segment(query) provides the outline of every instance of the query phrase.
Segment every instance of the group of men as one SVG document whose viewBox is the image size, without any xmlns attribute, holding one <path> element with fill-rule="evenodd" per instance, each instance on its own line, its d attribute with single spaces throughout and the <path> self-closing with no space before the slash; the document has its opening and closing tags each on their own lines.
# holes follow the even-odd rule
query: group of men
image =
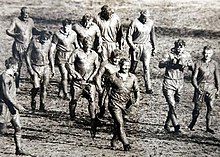
<svg viewBox="0 0 220 157">
<path fill-rule="evenodd" d="M 15 99 L 16 93 L 19 89 L 20 72 L 22 64 L 25 61 L 34 86 L 31 90 L 31 107 L 33 114 L 36 110 L 36 104 L 35 97 L 40 89 L 40 104 L 39 111 L 46 112 L 45 102 L 47 93 L 46 89 L 50 79 L 55 73 L 55 64 L 58 66 L 61 77 L 59 88 L 58 96 L 69 101 L 69 111 L 70 119 L 74 121 L 77 102 L 81 96 L 85 97 L 89 103 L 88 108 L 91 120 L 91 127 L 90 132 L 93 139 L 96 134 L 98 119 L 104 117 L 107 106 L 114 121 L 114 131 L 111 143 L 112 148 L 116 148 L 116 141 L 121 140 L 124 150 L 129 151 L 131 147 L 126 136 L 124 125 L 124 115 L 128 114 L 128 108 L 132 105 L 138 105 L 140 98 L 138 80 L 135 75 L 138 62 L 142 60 L 146 92 L 148 95 L 153 93 L 150 77 L 150 72 L 149 68 L 151 56 L 156 53 L 155 42 L 154 22 L 150 18 L 149 10 L 141 11 L 139 17 L 131 22 L 126 33 L 126 39 L 130 48 L 128 54 L 122 49 L 124 40 L 120 18 L 110 6 L 104 5 L 97 17 L 93 17 L 89 14 L 85 14 L 80 22 L 73 24 L 71 20 L 65 18 L 62 22 L 62 27 L 54 33 L 46 30 L 41 31 L 35 28 L 33 21 L 29 16 L 29 11 L 27 7 L 21 8 L 21 15 L 12 20 L 12 24 L 5 32 L 14 39 L 12 50 L 13 57 L 6 60 L 6 69 L 1 76 L 1 92 L 0 99 L 2 111 L 0 115 L 4 118 L 4 122 L 0 122 L 3 129 L 6 122 L 6 113 L 11 115 L 11 121 L 15 128 L 16 154 L 24 154 L 20 146 L 20 128 L 19 111 L 26 110 L 17 104 Z M 179 102 L 184 78 L 184 70 L 188 68 L 193 71 L 193 84 L 196 90 L 194 98 L 195 104 L 192 121 L 189 126 L 192 131 L 195 124 L 201 108 L 201 104 L 204 100 L 208 107 L 206 132 L 214 133 L 214 130 L 210 129 L 210 114 L 215 97 L 218 96 L 218 90 L 219 80 L 217 63 L 211 59 L 213 52 L 212 48 L 208 46 L 204 48 L 203 52 L 204 58 L 197 64 L 193 66 L 191 55 L 184 51 L 185 43 L 181 38 L 175 42 L 170 53 L 165 55 L 163 59 L 159 64 L 159 68 L 166 68 L 163 84 L 163 93 L 169 106 L 168 116 L 164 128 L 166 131 L 170 132 L 170 128 L 169 124 L 171 120 L 175 132 L 179 134 L 180 128 L 175 111 L 176 104 Z M 96 90 L 98 93 L 98 109 L 95 102 L 96 96 Z M 68 82 L 70 85 L 70 92 L 68 92 Z"/>
</svg>

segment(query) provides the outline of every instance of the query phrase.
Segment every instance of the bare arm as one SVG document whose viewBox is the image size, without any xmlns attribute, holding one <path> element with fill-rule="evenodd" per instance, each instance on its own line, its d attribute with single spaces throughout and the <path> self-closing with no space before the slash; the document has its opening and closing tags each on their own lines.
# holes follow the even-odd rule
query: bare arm
<svg viewBox="0 0 220 157">
<path fill-rule="evenodd" d="M 33 39 L 30 43 L 29 47 L 28 47 L 26 56 L 27 68 L 31 76 L 33 76 L 34 72 L 31 65 L 31 59 L 30 61 L 31 57 L 31 53 L 33 49 Z"/>
<path fill-rule="evenodd" d="M 170 63 L 169 56 L 170 55 L 166 54 L 162 57 L 164 58 L 159 62 L 159 68 L 164 68 L 168 67 Z"/>
<path fill-rule="evenodd" d="M 94 81 L 94 77 L 95 77 L 98 71 L 100 64 L 98 59 L 98 55 L 96 53 L 96 57 L 94 63 L 94 70 L 90 77 L 89 78 L 88 80 L 89 82 L 92 81 L 90 82 Z"/>
<path fill-rule="evenodd" d="M 198 68 L 199 68 L 198 64 L 196 62 L 195 67 L 193 73 L 192 80 L 192 84 L 196 90 L 200 90 L 199 89 L 197 78 L 199 70 Z"/>
<path fill-rule="evenodd" d="M 128 44 L 130 48 L 134 50 L 135 48 L 135 46 L 133 42 L 132 36 L 134 31 L 134 27 L 133 22 L 129 25 L 128 31 L 127 29 L 126 39 Z"/>
<path fill-rule="evenodd" d="M 150 34 L 150 40 L 152 47 L 152 54 L 153 56 L 156 52 L 155 51 L 156 40 L 155 37 L 156 39 L 155 32 L 155 28 L 153 23 L 152 28 Z"/>
<path fill-rule="evenodd" d="M 105 66 L 107 61 L 106 61 L 101 64 L 99 69 L 95 77 L 95 81 L 97 88 L 97 90 L 101 93 L 103 89 L 102 88 L 101 83 L 102 79 L 101 79 L 103 75 L 104 74 L 106 69 Z"/>
<path fill-rule="evenodd" d="M 15 37 L 20 35 L 20 33 L 15 33 L 14 31 L 16 27 L 16 19 L 13 19 L 11 23 L 9 28 L 6 30 L 6 34 L 14 38 L 17 38 Z"/>
<path fill-rule="evenodd" d="M 140 98 L 140 94 L 139 89 L 138 80 L 136 76 L 134 80 L 134 84 L 133 87 L 134 85 L 133 89 L 134 87 L 134 91 L 135 103 L 136 105 L 139 104 Z"/>
<path fill-rule="evenodd" d="M 49 52 L 49 56 L 51 67 L 51 71 L 53 76 L 55 73 L 55 65 L 54 67 L 55 63 L 55 54 L 56 44 L 55 43 L 51 43 L 51 47 Z"/>
<path fill-rule="evenodd" d="M 218 64 L 216 61 L 215 68 L 215 73 L 214 71 L 215 78 L 215 85 L 217 89 L 218 93 L 219 91 L 219 85 L 220 81 L 219 83 L 220 79 L 219 81 L 219 75 Z"/>
</svg>

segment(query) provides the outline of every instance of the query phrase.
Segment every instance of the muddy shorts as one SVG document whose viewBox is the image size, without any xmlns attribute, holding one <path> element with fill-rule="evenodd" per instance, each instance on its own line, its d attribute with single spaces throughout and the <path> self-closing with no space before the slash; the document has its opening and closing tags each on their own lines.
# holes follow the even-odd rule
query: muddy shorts
<svg viewBox="0 0 220 157">
<path fill-rule="evenodd" d="M 215 95 L 217 91 L 216 86 L 215 88 L 215 84 L 209 83 L 200 83 L 199 86 L 199 88 L 204 92 L 200 93 L 197 91 L 194 92 L 193 102 L 201 102 L 201 103 L 205 102 L 214 101 L 215 99 Z"/>
<path fill-rule="evenodd" d="M 47 65 L 42 66 L 32 65 L 32 67 L 35 73 L 34 74 L 34 81 L 33 79 L 34 86 L 35 88 L 39 88 L 41 84 L 42 83 L 43 83 L 44 81 L 45 85 L 49 83 L 50 73 L 50 67 L 51 66 Z"/>
<path fill-rule="evenodd" d="M 22 62 L 22 60 L 26 57 L 26 53 L 27 49 L 28 46 L 18 42 L 14 42 L 12 46 L 12 53 L 14 58 L 20 62 Z"/>
<path fill-rule="evenodd" d="M 64 52 L 66 51 L 61 51 L 57 50 L 55 57 L 55 61 L 56 65 L 58 65 L 68 62 L 69 59 L 71 54 L 72 54 L 72 51 L 68 51 Z"/>
<path fill-rule="evenodd" d="M 131 51 L 133 50 L 129 49 L 129 52 L 132 60 L 135 61 L 140 61 L 138 60 L 142 61 L 146 60 L 150 60 L 151 55 L 152 51 L 152 47 L 151 44 L 134 44 L 137 48 L 139 50 L 135 51 Z"/>
<path fill-rule="evenodd" d="M 102 48 L 102 52 L 101 57 L 102 61 L 108 60 L 110 58 L 112 51 L 114 51 L 117 47 L 118 49 L 118 44 L 115 42 L 105 42 L 101 43 L 103 44 Z"/>
<path fill-rule="evenodd" d="M 73 100 L 74 100 L 78 101 L 81 96 L 86 98 L 89 102 L 93 102 L 95 101 L 95 97 L 96 89 L 95 85 L 91 83 L 87 85 L 81 85 L 77 83 L 73 83 L 71 86 L 72 101 Z"/>
<path fill-rule="evenodd" d="M 20 117 L 19 112 L 18 114 L 18 110 L 15 115 L 12 115 L 9 110 L 6 104 L 2 102 L 0 102 L 0 123 L 5 124 L 11 122 L 12 118 L 15 119 L 19 119 Z"/>
</svg>

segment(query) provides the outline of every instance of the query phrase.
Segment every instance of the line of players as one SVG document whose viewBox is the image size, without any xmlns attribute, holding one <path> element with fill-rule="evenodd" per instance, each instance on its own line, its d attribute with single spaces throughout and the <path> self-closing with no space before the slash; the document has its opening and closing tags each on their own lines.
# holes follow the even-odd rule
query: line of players
<svg viewBox="0 0 220 157">
<path fill-rule="evenodd" d="M 10 27 L 5 32 L 14 39 L 12 50 L 13 58 L 9 58 L 6 65 L 7 69 L 4 75 L 11 77 L 9 82 L 2 83 L 2 89 L 1 104 L 6 104 L 3 117 L 11 117 L 6 115 L 10 114 L 12 118 L 8 118 L 4 121 L 11 121 L 15 128 L 16 154 L 25 154 L 20 146 L 21 129 L 19 117 L 19 111 L 26 110 L 21 106 L 17 105 L 13 98 L 17 94 L 4 91 L 6 86 L 10 86 L 9 91 L 19 91 L 19 83 L 21 66 L 25 60 L 30 75 L 33 83 L 33 87 L 31 91 L 31 107 L 33 114 L 36 110 L 36 104 L 35 97 L 40 89 L 40 104 L 39 111 L 45 112 L 46 89 L 50 79 L 55 73 L 55 63 L 58 67 L 61 75 L 61 79 L 58 96 L 69 101 L 69 111 L 70 119 L 74 121 L 77 102 L 81 96 L 85 97 L 89 103 L 89 112 L 91 120 L 91 127 L 90 131 L 92 138 L 95 138 L 98 119 L 103 117 L 108 104 L 109 111 L 114 121 L 114 131 L 111 143 L 112 148 L 116 148 L 116 141 L 121 140 L 125 151 L 132 149 L 125 134 L 123 117 L 127 114 L 128 110 L 131 105 L 138 105 L 140 98 L 138 82 L 135 71 L 139 61 L 142 61 L 146 91 L 146 94 L 153 94 L 150 77 L 150 58 L 156 54 L 154 24 L 150 18 L 150 14 L 148 10 L 141 11 L 140 16 L 132 21 L 128 28 L 126 35 L 126 40 L 129 47 L 129 54 L 123 49 L 124 41 L 121 23 L 120 19 L 111 7 L 104 5 L 97 17 L 93 18 L 90 14 L 85 14 L 80 22 L 73 24 L 71 20 L 65 18 L 62 22 L 62 27 L 54 33 L 46 30 L 40 31 L 35 28 L 33 20 L 29 16 L 29 9 L 26 7 L 21 8 L 21 12 L 20 16 L 13 19 Z M 217 62 L 212 60 L 213 51 L 210 46 L 205 46 L 203 52 L 203 59 L 193 66 L 191 54 L 184 51 L 185 43 L 182 39 L 175 41 L 174 46 L 169 53 L 164 55 L 163 59 L 159 64 L 159 68 L 166 68 L 163 83 L 163 93 L 169 106 L 168 114 L 164 129 L 170 133 L 170 128 L 169 123 L 172 122 L 175 133 L 180 133 L 180 128 L 175 111 L 176 104 L 179 102 L 184 79 L 184 72 L 187 68 L 193 71 L 193 84 L 195 88 L 193 118 L 189 126 L 192 131 L 195 124 L 201 108 L 201 104 L 205 101 L 208 109 L 206 118 L 207 122 L 206 129 L 207 132 L 214 133 L 214 130 L 210 129 L 210 115 L 213 103 L 218 94 L 219 78 Z M 98 114 L 95 101 L 96 95 L 96 91 L 98 91 L 99 105 L 100 112 Z M 71 99 L 67 91 L 68 80 L 70 80 L 70 89 Z M 17 62 L 18 70 L 14 76 L 15 66 Z M 13 78 L 15 81 L 15 86 L 11 87 Z M 6 81 L 3 77 L 1 81 Z M 16 120 L 12 117 L 18 117 Z M 108 99 L 108 103 L 104 102 Z"/>
</svg>

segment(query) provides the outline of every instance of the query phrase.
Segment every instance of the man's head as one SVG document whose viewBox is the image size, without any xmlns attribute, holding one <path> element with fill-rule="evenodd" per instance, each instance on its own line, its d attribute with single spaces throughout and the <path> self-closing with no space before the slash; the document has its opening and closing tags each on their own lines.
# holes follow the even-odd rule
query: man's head
<svg viewBox="0 0 220 157">
<path fill-rule="evenodd" d="M 81 22 L 84 28 L 85 26 L 85 28 L 89 26 L 90 26 L 93 20 L 93 17 L 89 14 L 85 14 L 82 18 Z"/>
<path fill-rule="evenodd" d="M 40 37 L 39 39 L 42 44 L 46 42 L 48 40 L 49 40 L 52 34 L 52 32 L 45 30 L 43 30 L 42 32 L 41 30 Z"/>
<path fill-rule="evenodd" d="M 114 12 L 114 10 L 107 5 L 103 5 L 105 6 L 102 6 L 100 16 L 106 20 L 108 20 Z"/>
<path fill-rule="evenodd" d="M 211 58 L 214 52 L 213 51 L 212 47 L 209 45 L 205 46 L 204 45 L 203 52 L 202 53 L 205 60 L 211 60 Z"/>
<path fill-rule="evenodd" d="M 27 21 L 29 17 L 29 9 L 26 7 L 22 7 L 21 9 L 20 16 L 21 14 L 21 18 L 23 21 Z"/>
<path fill-rule="evenodd" d="M 64 19 L 62 22 L 63 27 L 63 31 L 66 33 L 69 33 L 72 29 L 72 21 L 69 19 Z"/>
<path fill-rule="evenodd" d="M 185 47 L 185 41 L 181 39 L 178 39 L 178 40 L 174 42 L 175 53 L 176 52 L 178 54 L 183 52 Z"/>
<path fill-rule="evenodd" d="M 18 64 L 17 60 L 13 57 L 9 57 L 9 58 L 5 60 L 5 63 L 6 69 L 10 69 L 13 70 L 14 73 L 16 73 L 18 68 Z"/>
<path fill-rule="evenodd" d="M 117 65 L 118 65 L 122 55 L 122 51 L 118 49 L 114 49 L 116 50 L 113 50 L 110 56 L 110 60 L 112 64 Z"/>
<path fill-rule="evenodd" d="M 144 24 L 147 22 L 150 16 L 150 14 L 149 10 L 143 10 L 141 11 L 140 12 L 140 16 L 139 20 Z"/>
<path fill-rule="evenodd" d="M 119 62 L 120 70 L 121 73 L 128 73 L 130 68 L 130 60 L 127 58 L 121 58 Z"/>
</svg>

